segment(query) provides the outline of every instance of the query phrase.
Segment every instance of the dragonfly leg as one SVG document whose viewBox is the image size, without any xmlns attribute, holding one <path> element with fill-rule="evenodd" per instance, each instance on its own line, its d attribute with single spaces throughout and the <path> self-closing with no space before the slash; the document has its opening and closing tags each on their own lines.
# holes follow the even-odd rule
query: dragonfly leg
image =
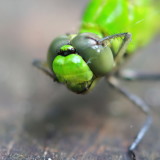
<svg viewBox="0 0 160 160">
<path fill-rule="evenodd" d="M 35 60 L 32 62 L 33 66 L 34 66 L 40 70 L 48 76 L 50 77 L 55 81 L 56 81 L 56 77 L 50 72 L 45 62 L 44 62 L 40 60 L 36 60 L 38 59 Z"/>
<path fill-rule="evenodd" d="M 130 33 L 125 32 L 127 33 L 122 33 L 109 36 L 105 37 L 104 38 L 99 40 L 99 43 L 103 43 L 101 42 L 109 40 L 107 41 L 109 41 L 116 38 L 123 37 L 124 37 L 124 38 L 121 45 L 120 46 L 118 52 L 116 53 L 115 62 L 116 64 L 120 63 L 122 58 L 126 52 L 126 50 L 128 46 L 128 45 L 130 42 L 132 38 L 132 34 Z"/>
<path fill-rule="evenodd" d="M 117 73 L 117 77 L 122 79 L 125 80 L 133 81 L 134 80 L 160 80 L 160 74 L 152 73 L 148 73 L 140 72 L 132 70 L 127 69 L 125 70 L 120 71 Z"/>
<path fill-rule="evenodd" d="M 120 87 L 120 86 L 117 79 L 113 77 L 109 77 L 108 80 L 107 80 L 111 87 L 112 87 L 116 90 L 123 95 L 139 108 L 147 117 L 147 118 L 144 124 L 136 136 L 136 137 L 133 142 L 129 147 L 128 149 L 128 153 L 131 159 L 133 160 L 137 159 L 135 157 L 134 151 L 142 140 L 149 128 L 152 122 L 152 118 L 149 106 L 141 99 L 137 96 L 128 92 L 126 89 Z"/>
</svg>

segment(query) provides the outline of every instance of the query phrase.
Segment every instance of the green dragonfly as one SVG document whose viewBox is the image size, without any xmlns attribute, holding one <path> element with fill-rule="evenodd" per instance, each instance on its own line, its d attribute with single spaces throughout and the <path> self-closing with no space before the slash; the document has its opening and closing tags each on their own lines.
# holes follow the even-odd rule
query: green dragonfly
<svg viewBox="0 0 160 160">
<path fill-rule="evenodd" d="M 159 21 L 160 17 L 159 8 L 160 10 L 160 1 L 148 0 L 90 0 L 82 17 L 81 25 L 78 33 L 74 34 L 65 34 L 54 39 L 49 48 L 46 63 L 36 59 L 33 63 L 37 68 L 41 70 L 57 82 L 66 85 L 67 88 L 72 91 L 79 94 L 83 94 L 93 89 L 100 78 L 105 77 L 108 84 L 126 97 L 146 114 L 147 118 L 145 123 L 140 130 L 132 144 L 128 147 L 128 152 L 131 159 L 136 159 L 135 156 L 134 151 L 139 144 L 152 123 L 152 119 L 148 105 L 138 97 L 135 95 L 130 93 L 119 85 L 118 78 L 131 79 L 129 80 L 160 79 L 160 75 L 146 74 L 141 74 L 134 72 L 121 72 L 120 67 L 137 49 L 146 45 L 157 32 L 160 25 Z"/>
</svg>

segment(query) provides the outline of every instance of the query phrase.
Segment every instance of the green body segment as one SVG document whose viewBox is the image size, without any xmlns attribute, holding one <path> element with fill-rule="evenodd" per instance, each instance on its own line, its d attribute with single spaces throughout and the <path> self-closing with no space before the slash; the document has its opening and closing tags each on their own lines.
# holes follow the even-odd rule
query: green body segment
<svg viewBox="0 0 160 160">
<path fill-rule="evenodd" d="M 52 65 L 54 73 L 55 73 L 57 78 L 59 82 L 64 83 L 66 84 L 68 88 L 75 92 L 81 93 L 82 92 L 89 88 L 92 83 L 93 75 L 92 71 L 90 69 L 86 63 L 82 58 L 82 57 L 76 54 L 71 54 L 67 56 L 64 56 L 58 55 L 54 60 Z"/>
<path fill-rule="evenodd" d="M 160 7 L 159 2 L 157 2 L 153 0 L 90 0 L 82 18 L 82 24 L 80 30 L 81 34 L 83 32 L 91 32 L 99 35 L 102 37 L 115 34 L 117 33 L 130 32 L 132 35 L 132 42 L 128 47 L 127 53 L 133 53 L 136 49 L 145 45 L 151 38 L 156 32 L 155 32 L 160 25 L 159 19 L 160 17 Z M 114 47 L 114 43 L 118 43 L 113 41 L 113 45 Z"/>
</svg>

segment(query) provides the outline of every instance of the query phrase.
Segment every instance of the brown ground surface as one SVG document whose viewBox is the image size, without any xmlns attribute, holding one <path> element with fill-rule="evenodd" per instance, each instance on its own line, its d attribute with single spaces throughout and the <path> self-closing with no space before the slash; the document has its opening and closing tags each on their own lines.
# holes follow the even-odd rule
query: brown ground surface
<svg viewBox="0 0 160 160">
<path fill-rule="evenodd" d="M 113 160 L 126 160 L 126 148 L 132 141 L 139 128 L 143 123 L 145 117 L 133 105 L 120 95 L 108 87 L 104 80 L 100 82 L 94 91 L 87 95 L 76 95 L 70 92 L 63 86 L 57 84 L 33 67 L 31 63 L 34 58 L 45 58 L 48 46 L 51 41 L 54 37 L 64 33 L 77 31 L 78 26 L 81 13 L 85 4 L 85 0 L 81 1 L 65 0 L 61 1 L 55 0 L 31 0 L 19 0 L 9 1 L 1 0 L 0 3 L 0 94 L 0 159 L 3 160 Z M 122 82 L 122 85 L 132 92 L 143 98 L 151 107 L 153 112 L 154 122 L 150 130 L 139 147 L 136 151 L 137 156 L 137 160 L 160 160 L 160 82 Z M 155 38 L 153 42 L 144 49 L 139 51 L 137 54 L 127 66 L 138 70 L 150 72 L 159 72 L 160 65 L 159 61 L 160 57 L 160 38 Z"/>
</svg>

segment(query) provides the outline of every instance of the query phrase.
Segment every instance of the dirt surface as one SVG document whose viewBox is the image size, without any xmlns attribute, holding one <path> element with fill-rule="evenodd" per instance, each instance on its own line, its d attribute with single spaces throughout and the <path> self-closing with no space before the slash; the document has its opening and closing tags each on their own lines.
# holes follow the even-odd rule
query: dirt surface
<svg viewBox="0 0 160 160">
<path fill-rule="evenodd" d="M 133 105 L 122 96 L 108 86 L 103 79 L 92 92 L 86 95 L 76 95 L 67 90 L 64 86 L 55 83 L 48 77 L 33 67 L 31 63 L 34 58 L 45 59 L 48 46 L 54 37 L 69 32 L 76 32 L 78 29 L 80 16 L 86 2 L 85 0 L 78 1 L 68 0 L 63 1 L 55 0 L 31 0 L 19 0 L 9 1 L 1 0 L 0 3 L 0 67 L 0 159 L 3 160 L 113 160 L 125 160 L 127 148 L 132 141 L 137 132 L 145 120 L 145 116 Z M 136 149 L 137 160 L 160 160 L 160 82 L 121 82 L 123 87 L 143 98 L 151 107 L 153 114 L 154 123 L 137 150 Z M 160 57 L 160 38 L 156 37 L 146 48 L 139 50 L 137 54 L 125 67 L 148 72 L 159 72 L 160 65 L 159 61 Z"/>
</svg>

